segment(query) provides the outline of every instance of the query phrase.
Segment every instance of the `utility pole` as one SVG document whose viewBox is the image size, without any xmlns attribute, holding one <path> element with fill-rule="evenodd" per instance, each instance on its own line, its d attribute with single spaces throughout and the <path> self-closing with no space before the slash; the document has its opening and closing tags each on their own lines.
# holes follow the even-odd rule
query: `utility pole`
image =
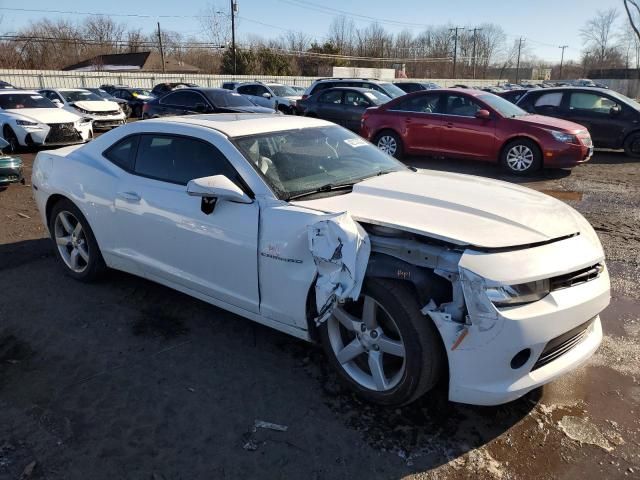
<svg viewBox="0 0 640 480">
<path fill-rule="evenodd" d="M 162 68 L 162 72 L 165 73 L 165 60 L 163 46 L 161 32 L 160 24 L 158 21 L 157 26 L 157 33 L 159 42 L 159 46 L 161 58 Z"/>
<path fill-rule="evenodd" d="M 232 44 L 233 66 L 233 70 L 234 76 L 237 75 L 237 57 L 236 53 L 235 34 L 235 14 L 237 11 L 237 4 L 235 0 L 230 0 L 231 6 L 231 16 L 232 38 Z"/>
<path fill-rule="evenodd" d="M 563 62 L 565 49 L 568 48 L 568 45 L 563 45 L 558 47 L 559 48 L 562 50 L 560 66 L 559 78 L 557 79 L 562 80 L 563 76 Z"/>
<path fill-rule="evenodd" d="M 519 72 L 520 64 L 521 50 L 523 42 L 523 38 L 521 37 L 520 36 L 518 47 L 517 63 L 516 70 L 516 79 L 515 84 L 519 83 Z"/>
<path fill-rule="evenodd" d="M 457 27 L 449 29 L 451 31 L 455 31 L 454 48 L 453 69 L 452 78 L 455 79 L 456 77 L 456 72 L 457 54 L 458 32 L 458 30 L 464 30 L 464 28 L 462 27 Z"/>
<path fill-rule="evenodd" d="M 473 31 L 473 52 L 472 56 L 473 66 L 473 79 L 477 78 L 476 77 L 476 46 L 477 32 L 482 31 L 482 29 L 478 28 L 474 28 Z"/>
</svg>

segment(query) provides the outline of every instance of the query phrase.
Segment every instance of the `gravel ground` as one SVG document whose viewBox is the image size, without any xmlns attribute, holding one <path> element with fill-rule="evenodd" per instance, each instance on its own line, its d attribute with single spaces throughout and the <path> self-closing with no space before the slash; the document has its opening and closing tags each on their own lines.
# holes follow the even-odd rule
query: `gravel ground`
<svg viewBox="0 0 640 480">
<path fill-rule="evenodd" d="M 83 285 L 63 275 L 37 214 L 29 186 L 14 185 L 0 192 L 0 385 L 0 479 L 167 479 L 255 478 L 356 479 L 362 478 L 451 479 L 474 478 L 522 479 L 561 478 L 567 479 L 640 478 L 640 290 L 638 286 L 640 251 L 640 165 L 616 152 L 598 152 L 590 163 L 572 171 L 546 171 L 526 181 L 502 175 L 494 166 L 449 160 L 410 159 L 417 167 L 457 171 L 521 182 L 567 201 L 591 221 L 603 241 L 612 275 L 613 301 L 602 317 L 606 337 L 601 348 L 587 366 L 511 404 L 491 409 L 447 403 L 444 390 L 401 410 L 377 408 L 358 401 L 338 384 L 319 349 L 143 279 L 115 272 L 99 284 Z M 254 427 L 256 419 L 288 426 L 286 432 Z M 28 177 L 34 155 L 24 153 Z"/>
</svg>

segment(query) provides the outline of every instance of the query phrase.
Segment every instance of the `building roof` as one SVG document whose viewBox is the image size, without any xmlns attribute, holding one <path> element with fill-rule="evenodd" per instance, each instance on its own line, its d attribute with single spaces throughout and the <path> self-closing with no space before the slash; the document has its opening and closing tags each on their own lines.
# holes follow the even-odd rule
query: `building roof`
<svg viewBox="0 0 640 480">
<path fill-rule="evenodd" d="M 138 71 L 155 72 L 162 72 L 162 62 L 160 54 L 156 52 L 145 51 L 128 53 L 99 55 L 75 64 L 64 67 L 62 70 L 67 71 L 105 71 L 134 72 Z M 165 73 L 199 73 L 199 68 L 180 61 L 174 57 L 170 56 L 165 56 Z"/>
</svg>

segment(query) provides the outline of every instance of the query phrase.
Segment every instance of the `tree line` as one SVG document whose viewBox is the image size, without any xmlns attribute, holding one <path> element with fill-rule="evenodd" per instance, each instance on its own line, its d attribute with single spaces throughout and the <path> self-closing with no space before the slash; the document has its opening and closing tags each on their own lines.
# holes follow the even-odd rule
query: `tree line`
<svg viewBox="0 0 640 480">
<path fill-rule="evenodd" d="M 547 67 L 553 69 L 552 76 L 558 77 L 559 61 L 548 62 L 532 54 L 537 42 L 510 37 L 499 24 L 486 23 L 455 28 L 451 25 L 430 26 L 417 33 L 408 29 L 393 33 L 376 22 L 360 28 L 348 16 L 337 16 L 330 22 L 325 37 L 317 38 L 302 32 L 290 31 L 276 38 L 267 39 L 247 34 L 237 45 L 235 67 L 238 74 L 287 75 L 328 75 L 332 66 L 377 67 L 391 68 L 404 65 L 407 76 L 415 78 L 446 78 L 452 76 L 455 56 L 456 78 L 492 78 L 519 63 L 521 67 Z M 0 35 L 0 67 L 23 69 L 59 69 L 101 54 L 149 51 L 157 51 L 161 42 L 165 55 L 197 67 L 204 73 L 233 74 L 234 65 L 228 14 L 211 7 L 200 16 L 201 32 L 198 37 L 189 37 L 169 29 L 144 31 L 139 27 L 131 27 L 105 16 L 85 17 L 82 21 L 39 19 L 9 35 Z M 635 34 L 630 22 L 620 16 L 616 8 L 597 12 L 580 31 L 583 44 L 580 61 L 565 61 L 562 74 L 566 78 L 580 77 L 595 69 L 620 68 L 637 68 L 640 60 L 640 38 Z"/>
</svg>

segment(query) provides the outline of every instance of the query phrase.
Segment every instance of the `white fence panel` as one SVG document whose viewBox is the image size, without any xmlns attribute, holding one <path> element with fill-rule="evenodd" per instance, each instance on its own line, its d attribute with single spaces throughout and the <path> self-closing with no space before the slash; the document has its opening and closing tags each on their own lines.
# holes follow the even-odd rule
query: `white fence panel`
<svg viewBox="0 0 640 480">
<path fill-rule="evenodd" d="M 122 84 L 142 88 L 151 88 L 155 85 L 162 82 L 185 82 L 197 84 L 204 87 L 220 87 L 224 81 L 253 81 L 276 82 L 305 87 L 310 86 L 318 77 L 283 76 L 247 75 L 241 76 L 223 75 L 187 74 L 170 74 L 139 72 L 124 72 L 120 73 L 102 72 L 75 72 L 44 70 L 22 70 L 0 69 L 0 78 L 18 87 L 31 89 L 50 88 L 67 88 L 98 87 L 104 84 Z M 458 84 L 463 84 L 471 86 L 482 86 L 495 85 L 499 80 L 443 79 L 405 79 L 409 81 L 420 80 L 434 82 L 444 87 L 448 87 Z"/>
</svg>

